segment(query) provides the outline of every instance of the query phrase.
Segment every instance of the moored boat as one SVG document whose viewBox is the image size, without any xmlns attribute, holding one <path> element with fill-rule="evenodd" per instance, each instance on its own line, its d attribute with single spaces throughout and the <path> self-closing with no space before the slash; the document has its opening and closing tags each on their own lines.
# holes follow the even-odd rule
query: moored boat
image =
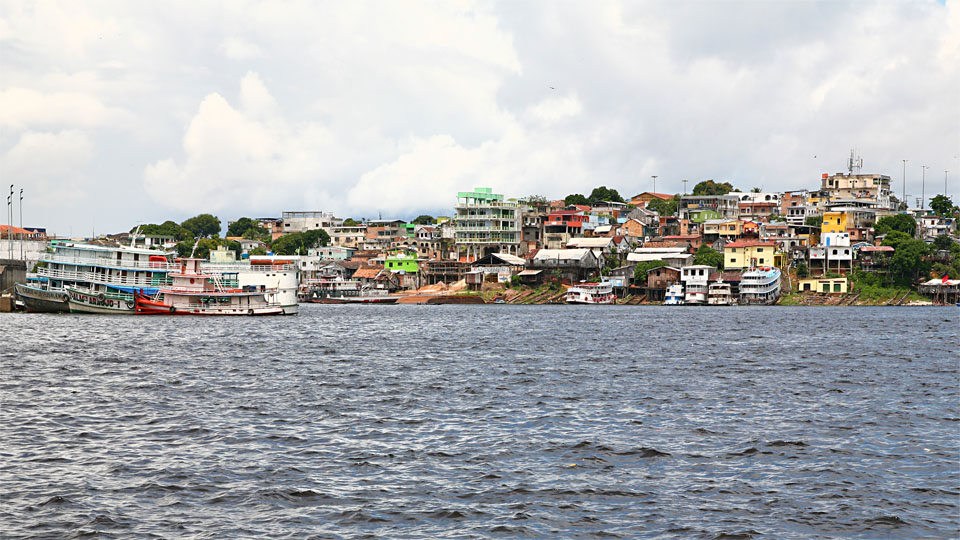
<svg viewBox="0 0 960 540">
<path fill-rule="evenodd" d="M 776 303 L 779 298 L 781 290 L 780 280 L 781 272 L 777 267 L 755 267 L 743 272 L 740 287 L 740 304 L 769 305 Z"/>
<path fill-rule="evenodd" d="M 685 302 L 683 289 L 683 285 L 678 283 L 669 286 L 666 291 L 663 305 L 683 305 Z"/>
<path fill-rule="evenodd" d="M 708 295 L 708 305 L 736 305 L 732 295 L 731 284 L 723 281 L 722 278 L 718 278 L 716 282 L 710 284 Z"/>
<path fill-rule="evenodd" d="M 136 314 L 169 315 L 284 315 L 284 308 L 279 302 L 269 300 L 268 297 L 277 293 L 276 289 L 269 289 L 262 285 L 239 286 L 236 273 L 220 273 L 216 274 L 204 273 L 201 269 L 202 259 L 180 259 L 181 267 L 179 271 L 169 273 L 174 283 L 171 287 L 159 289 L 156 295 L 152 297 L 137 292 L 134 296 Z"/>
<path fill-rule="evenodd" d="M 133 294 L 115 291 L 99 291 L 87 288 L 65 286 L 64 290 L 68 297 L 69 309 L 71 313 L 121 314 L 133 314 L 135 310 L 135 300 Z"/>
<path fill-rule="evenodd" d="M 602 281 L 594 283 L 583 283 L 570 287 L 567 291 L 565 297 L 566 304 L 612 304 L 616 298 L 613 292 L 613 287 L 611 282 Z"/>
<path fill-rule="evenodd" d="M 24 304 L 26 311 L 36 313 L 66 313 L 70 311 L 67 293 L 61 289 L 48 289 L 44 287 L 30 284 L 16 283 L 14 285 L 15 296 Z"/>
</svg>

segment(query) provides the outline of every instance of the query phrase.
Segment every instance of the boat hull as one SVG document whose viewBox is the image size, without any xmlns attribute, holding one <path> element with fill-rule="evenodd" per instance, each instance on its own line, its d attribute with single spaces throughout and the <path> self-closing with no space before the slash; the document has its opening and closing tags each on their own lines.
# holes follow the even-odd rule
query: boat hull
<svg viewBox="0 0 960 540">
<path fill-rule="evenodd" d="M 69 298 L 68 302 L 71 313 L 113 314 L 114 315 L 131 315 L 135 313 L 135 305 L 133 300 L 120 298 L 114 294 L 92 293 L 68 287 L 65 289 Z"/>
<path fill-rule="evenodd" d="M 285 315 L 284 306 L 267 306 L 251 308 L 213 307 L 201 307 L 193 308 L 170 305 L 138 294 L 135 301 L 136 315 L 182 315 L 205 316 L 252 316 Z"/>
<path fill-rule="evenodd" d="M 70 309 L 66 293 L 59 291 L 50 291 L 34 287 L 20 283 L 15 283 L 15 294 L 24 305 L 26 310 L 33 313 L 68 313 Z"/>
</svg>

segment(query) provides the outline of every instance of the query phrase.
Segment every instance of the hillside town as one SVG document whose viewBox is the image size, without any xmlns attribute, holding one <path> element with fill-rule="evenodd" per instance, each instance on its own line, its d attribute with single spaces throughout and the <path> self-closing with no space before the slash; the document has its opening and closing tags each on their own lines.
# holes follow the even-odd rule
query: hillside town
<svg viewBox="0 0 960 540">
<path fill-rule="evenodd" d="M 2 289 L 11 292 L 15 281 L 89 300 L 117 293 L 132 307 L 137 287 L 112 286 L 111 280 L 99 278 L 85 284 L 78 276 L 86 252 L 123 246 L 144 251 L 130 255 L 115 253 L 116 262 L 131 257 L 134 265 L 102 269 L 85 266 L 82 271 L 117 275 L 121 281 L 144 260 L 186 272 L 175 260 L 202 259 L 206 266 L 192 269 L 201 277 L 222 266 L 290 272 L 296 281 L 286 286 L 298 301 L 438 302 L 438 297 L 455 302 L 733 305 L 738 304 L 957 304 L 960 287 L 960 246 L 957 227 L 958 209 L 943 193 L 910 207 L 895 195 L 890 176 L 862 172 L 852 153 L 847 172 L 823 175 L 816 184 L 789 191 L 741 190 L 729 183 L 706 180 L 695 184 L 691 193 L 673 194 L 646 191 L 624 198 L 617 190 L 599 186 L 588 195 L 576 194 L 553 200 L 543 196 L 510 196 L 482 186 L 450 195 L 455 203 L 449 216 L 419 216 L 413 219 L 354 219 L 326 211 L 284 211 L 277 217 L 242 217 L 227 221 L 225 235 L 218 217 L 205 214 L 177 223 L 139 225 L 124 233 L 88 238 L 48 237 L 44 228 L 1 227 Z M 114 259 L 114 252 L 96 254 L 98 259 Z M 232 279 L 221 276 L 210 283 Z M 172 276 L 160 284 L 172 285 Z"/>
</svg>

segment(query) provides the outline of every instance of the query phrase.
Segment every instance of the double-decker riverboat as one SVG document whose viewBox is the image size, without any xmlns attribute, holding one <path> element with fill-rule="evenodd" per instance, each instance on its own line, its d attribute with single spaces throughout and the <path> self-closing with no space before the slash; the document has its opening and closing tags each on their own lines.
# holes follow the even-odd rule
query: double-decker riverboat
<svg viewBox="0 0 960 540">
<path fill-rule="evenodd" d="M 567 291 L 565 297 L 566 304 L 611 304 L 615 301 L 616 297 L 613 292 L 613 287 L 612 283 L 605 281 L 593 283 L 583 283 L 570 287 Z"/>
<path fill-rule="evenodd" d="M 776 303 L 779 298 L 781 291 L 780 279 L 781 271 L 775 267 L 753 267 L 743 273 L 740 285 L 740 304 L 769 305 Z"/>
<path fill-rule="evenodd" d="M 707 301 L 708 305 L 719 305 L 723 306 L 728 305 L 735 305 L 736 303 L 735 299 L 733 298 L 731 284 L 723 281 L 722 278 L 718 278 L 717 280 L 709 285 L 708 299 Z"/>
<path fill-rule="evenodd" d="M 111 246 L 57 241 L 53 241 L 46 252 L 38 258 L 43 265 L 37 273 L 40 284 L 36 285 L 17 284 L 17 292 L 28 311 L 43 312 L 60 312 L 134 314 L 133 292 L 142 290 L 147 294 L 155 294 L 158 288 L 172 283 L 167 274 L 176 267 L 171 260 L 172 254 L 156 250 L 126 246 Z"/>
<path fill-rule="evenodd" d="M 684 305 L 685 299 L 683 288 L 683 285 L 678 283 L 669 286 L 666 291 L 663 305 Z"/>
<path fill-rule="evenodd" d="M 160 288 L 155 296 L 137 292 L 134 296 L 136 313 L 155 315 L 284 315 L 284 309 L 280 302 L 268 300 L 268 296 L 277 294 L 277 289 L 269 289 L 263 285 L 240 286 L 237 272 L 207 273 L 201 269 L 202 260 L 193 258 L 178 259 L 180 266 L 179 271 L 171 272 L 172 286 Z"/>
</svg>

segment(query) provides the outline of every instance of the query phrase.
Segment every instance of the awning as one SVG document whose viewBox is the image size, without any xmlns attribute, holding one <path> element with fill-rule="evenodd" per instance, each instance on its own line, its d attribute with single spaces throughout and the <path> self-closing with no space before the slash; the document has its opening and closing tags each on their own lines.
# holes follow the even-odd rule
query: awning
<svg viewBox="0 0 960 540">
<path fill-rule="evenodd" d="M 523 270 L 516 275 L 521 276 L 534 276 L 539 274 L 543 271 L 541 270 Z"/>
</svg>

